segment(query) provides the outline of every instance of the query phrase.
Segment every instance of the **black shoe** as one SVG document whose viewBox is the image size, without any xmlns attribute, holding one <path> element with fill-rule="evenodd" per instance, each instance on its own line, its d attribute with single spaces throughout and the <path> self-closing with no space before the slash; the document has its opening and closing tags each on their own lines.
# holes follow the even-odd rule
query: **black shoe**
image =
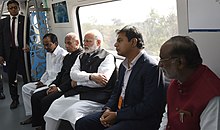
<svg viewBox="0 0 220 130">
<path fill-rule="evenodd" d="M 29 118 L 21 122 L 20 121 L 20 125 L 22 125 L 31 124 L 32 122 L 32 117 L 29 117 Z"/>
<path fill-rule="evenodd" d="M 17 108 L 17 107 L 19 103 L 19 101 L 17 100 L 13 100 L 11 104 L 10 105 L 10 109 L 14 109 Z"/>
<path fill-rule="evenodd" d="M 5 96 L 3 92 L 0 92 L 0 99 L 5 99 Z"/>
<path fill-rule="evenodd" d="M 43 129 L 39 126 L 40 127 L 36 127 L 35 130 L 41 130 Z"/>
</svg>

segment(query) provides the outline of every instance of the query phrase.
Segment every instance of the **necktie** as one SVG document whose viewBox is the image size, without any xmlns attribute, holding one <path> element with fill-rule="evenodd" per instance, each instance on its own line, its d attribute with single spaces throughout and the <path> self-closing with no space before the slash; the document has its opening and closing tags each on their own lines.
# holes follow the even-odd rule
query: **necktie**
<svg viewBox="0 0 220 130">
<path fill-rule="evenodd" d="M 16 17 L 12 17 L 13 21 L 12 19 L 12 33 L 11 31 L 12 35 L 12 45 L 10 46 L 15 47 L 16 47 L 15 42 L 15 21 Z"/>
</svg>

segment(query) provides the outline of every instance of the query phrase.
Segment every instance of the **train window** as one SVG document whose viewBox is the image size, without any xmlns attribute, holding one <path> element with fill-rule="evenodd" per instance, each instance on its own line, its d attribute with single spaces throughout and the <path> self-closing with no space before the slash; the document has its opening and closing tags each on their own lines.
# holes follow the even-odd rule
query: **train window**
<svg viewBox="0 0 220 130">
<path fill-rule="evenodd" d="M 133 25 L 137 27 L 142 33 L 144 38 L 145 44 L 145 48 L 148 53 L 155 56 L 158 56 L 161 44 L 172 36 L 177 35 L 178 31 L 177 24 L 177 13 L 176 0 L 119 0 L 121 1 L 116 1 L 98 4 L 85 6 L 80 7 L 78 12 L 79 18 L 82 34 L 86 31 L 90 29 L 94 29 L 95 28 L 101 31 L 104 37 L 105 43 L 103 47 L 109 50 L 115 50 L 114 45 L 116 39 L 116 35 L 115 30 L 120 29 L 126 25 Z"/>
</svg>

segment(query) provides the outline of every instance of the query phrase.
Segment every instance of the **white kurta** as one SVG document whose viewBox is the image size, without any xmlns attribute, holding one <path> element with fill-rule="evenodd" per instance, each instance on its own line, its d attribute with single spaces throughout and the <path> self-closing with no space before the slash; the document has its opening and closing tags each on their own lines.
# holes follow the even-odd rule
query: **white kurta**
<svg viewBox="0 0 220 130">
<path fill-rule="evenodd" d="M 75 95 L 75 96 L 68 97 L 66 98 L 63 96 L 62 96 L 53 102 L 51 106 L 47 112 L 44 116 L 44 120 L 46 121 L 46 130 L 56 130 L 59 124 L 58 121 L 60 119 L 69 120 L 73 127 L 74 127 L 75 122 L 80 118 L 92 113 L 101 111 L 104 105 L 99 103 L 87 100 L 79 100 L 79 95 Z"/>
<path fill-rule="evenodd" d="M 36 90 L 36 85 L 34 85 L 38 82 L 33 82 L 25 84 L 22 88 L 22 97 L 23 99 L 26 116 L 31 115 L 32 115 L 31 100 L 31 95 L 35 92 L 40 91 L 44 89 L 47 89 L 48 87 L 56 77 L 58 73 L 59 73 L 61 69 L 63 64 L 63 60 L 65 56 L 68 52 L 64 49 L 62 48 L 58 45 L 54 51 L 53 53 L 47 52 L 46 57 L 46 70 L 45 72 L 42 76 L 40 80 L 43 84 L 47 85 L 47 86 L 37 89 Z"/>
<path fill-rule="evenodd" d="M 44 118 L 46 122 L 46 130 L 55 130 L 59 124 L 58 121 L 60 119 L 69 120 L 73 127 L 74 127 L 76 120 L 86 115 L 96 112 L 101 111 L 103 104 L 98 103 L 93 101 L 85 100 L 79 100 L 79 95 L 75 95 L 75 96 L 65 98 L 64 96 L 61 97 L 53 102 L 50 107 L 46 114 L 45 113 Z M 88 73 L 84 71 L 80 71 L 80 62 L 79 57 L 78 57 L 75 62 L 75 63 L 71 69 L 70 75 L 73 80 L 77 81 L 77 85 L 85 85 L 91 87 L 103 87 L 98 84 L 97 84 L 93 81 L 89 80 L 89 75 L 92 73 Z M 101 73 L 106 75 L 107 79 L 111 79 L 110 78 L 115 68 L 114 59 L 113 55 L 111 54 L 110 53 L 100 65 L 98 68 L 98 72 L 96 73 Z"/>
</svg>

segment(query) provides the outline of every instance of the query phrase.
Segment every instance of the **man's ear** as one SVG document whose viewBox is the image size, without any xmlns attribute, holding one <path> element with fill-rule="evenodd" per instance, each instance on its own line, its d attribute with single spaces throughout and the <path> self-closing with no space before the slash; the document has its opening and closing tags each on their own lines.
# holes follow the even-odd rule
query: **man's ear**
<svg viewBox="0 0 220 130">
<path fill-rule="evenodd" d="M 187 63 L 186 62 L 185 58 L 181 56 L 180 57 L 176 59 L 176 64 L 180 67 L 178 68 L 182 68 L 185 67 Z"/>
<path fill-rule="evenodd" d="M 97 46 L 101 46 L 101 40 L 97 40 Z"/>
<path fill-rule="evenodd" d="M 138 42 L 137 38 L 132 38 L 131 41 L 132 47 L 137 47 L 137 43 L 138 45 L 137 40 Z"/>
<path fill-rule="evenodd" d="M 77 47 L 80 43 L 79 40 L 76 40 L 75 43 Z"/>
</svg>

